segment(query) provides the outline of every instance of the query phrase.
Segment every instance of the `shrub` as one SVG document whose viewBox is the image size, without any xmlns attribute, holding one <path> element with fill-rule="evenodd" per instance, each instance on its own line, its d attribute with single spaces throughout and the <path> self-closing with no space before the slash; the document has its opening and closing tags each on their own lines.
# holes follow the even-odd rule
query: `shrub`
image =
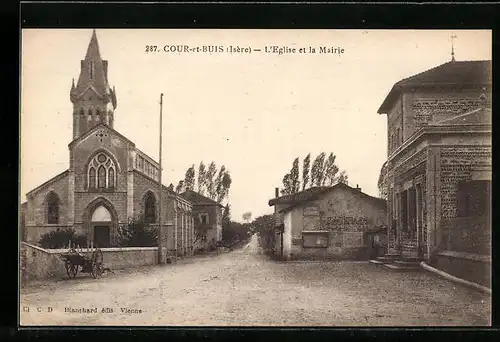
<svg viewBox="0 0 500 342">
<path fill-rule="evenodd" d="M 82 234 L 76 234 L 73 228 L 68 228 L 62 229 L 58 228 L 57 229 L 48 233 L 43 234 L 40 239 L 39 243 L 43 248 L 50 249 L 56 249 L 67 248 L 70 240 L 73 245 L 78 245 L 84 248 L 87 244 L 87 236 Z"/>
<path fill-rule="evenodd" d="M 146 224 L 142 216 L 132 219 L 131 219 L 128 224 L 118 228 L 118 243 L 120 247 L 152 247 L 157 246 L 158 238 L 157 231 L 156 227 Z"/>
</svg>

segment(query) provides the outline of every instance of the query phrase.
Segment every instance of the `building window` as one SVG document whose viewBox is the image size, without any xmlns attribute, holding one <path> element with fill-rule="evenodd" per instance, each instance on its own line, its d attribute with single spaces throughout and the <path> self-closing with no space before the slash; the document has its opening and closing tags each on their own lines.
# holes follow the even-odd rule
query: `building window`
<svg viewBox="0 0 500 342">
<path fill-rule="evenodd" d="M 80 108 L 80 115 L 83 116 L 85 115 L 84 109 L 82 108 Z"/>
<path fill-rule="evenodd" d="M 156 201 L 154 195 L 150 192 L 147 193 L 145 200 L 145 215 L 144 220 L 145 218 L 145 223 L 152 223 L 156 222 Z"/>
<path fill-rule="evenodd" d="M 47 197 L 47 223 L 50 224 L 58 224 L 59 222 L 59 198 L 56 193 L 52 192 L 51 191 Z"/>
<path fill-rule="evenodd" d="M 200 224 L 205 224 L 203 225 L 209 224 L 209 217 L 207 213 L 202 213 L 200 214 L 199 215 L 199 220 Z"/>
<path fill-rule="evenodd" d="M 106 186 L 106 168 L 105 170 L 104 166 L 100 166 L 98 170 L 98 188 L 105 188 Z"/>
<path fill-rule="evenodd" d="M 115 183 L 115 178 L 114 171 L 111 167 L 108 172 L 108 182 L 109 188 L 113 188 Z"/>
<path fill-rule="evenodd" d="M 115 164 L 111 158 L 104 153 L 100 153 L 94 157 L 89 164 L 88 169 L 88 189 L 114 189 L 116 186 L 116 169 Z"/>
</svg>

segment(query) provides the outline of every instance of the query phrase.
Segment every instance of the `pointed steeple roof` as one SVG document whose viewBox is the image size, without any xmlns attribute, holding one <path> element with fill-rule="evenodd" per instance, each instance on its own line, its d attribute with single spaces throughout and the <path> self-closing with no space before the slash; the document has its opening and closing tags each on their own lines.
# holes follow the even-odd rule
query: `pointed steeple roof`
<svg viewBox="0 0 500 342">
<path fill-rule="evenodd" d="M 96 33 L 96 31 L 94 28 L 91 39 L 88 46 L 86 55 L 85 56 L 85 60 L 87 61 L 92 60 L 97 61 L 101 61 L 101 59 L 98 41 Z"/>
<path fill-rule="evenodd" d="M 93 91 L 100 98 L 106 101 L 112 101 L 114 109 L 116 106 L 116 97 L 108 82 L 108 62 L 102 59 L 101 56 L 96 31 L 94 28 L 86 53 L 85 59 L 81 61 L 81 70 L 76 86 L 71 88 L 70 97 L 73 102 L 78 100 L 89 90 Z"/>
</svg>

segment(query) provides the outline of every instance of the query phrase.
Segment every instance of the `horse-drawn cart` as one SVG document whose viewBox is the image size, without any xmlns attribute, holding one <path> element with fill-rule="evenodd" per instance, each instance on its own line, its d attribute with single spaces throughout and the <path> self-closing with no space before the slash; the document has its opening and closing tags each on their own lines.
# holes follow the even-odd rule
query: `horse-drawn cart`
<svg viewBox="0 0 500 342">
<path fill-rule="evenodd" d="M 95 278 L 100 278 L 104 272 L 103 259 L 103 254 L 100 248 L 82 249 L 78 249 L 70 246 L 68 251 L 60 256 L 64 261 L 67 274 L 70 279 L 75 278 L 78 272 L 79 271 L 83 273 L 90 273 Z"/>
</svg>

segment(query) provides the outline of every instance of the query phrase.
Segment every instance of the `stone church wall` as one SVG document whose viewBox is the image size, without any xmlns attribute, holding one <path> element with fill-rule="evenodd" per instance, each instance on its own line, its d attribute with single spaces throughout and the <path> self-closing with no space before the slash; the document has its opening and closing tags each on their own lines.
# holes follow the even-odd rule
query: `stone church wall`
<svg viewBox="0 0 500 342">
<path fill-rule="evenodd" d="M 54 181 L 50 182 L 34 193 L 31 198 L 28 198 L 27 210 L 25 214 L 26 236 L 26 241 L 33 243 L 38 243 L 42 235 L 59 228 L 68 228 L 68 174 L 62 176 Z M 51 191 L 55 192 L 59 198 L 59 223 L 55 224 L 48 224 L 47 219 L 47 196 Z"/>
</svg>

